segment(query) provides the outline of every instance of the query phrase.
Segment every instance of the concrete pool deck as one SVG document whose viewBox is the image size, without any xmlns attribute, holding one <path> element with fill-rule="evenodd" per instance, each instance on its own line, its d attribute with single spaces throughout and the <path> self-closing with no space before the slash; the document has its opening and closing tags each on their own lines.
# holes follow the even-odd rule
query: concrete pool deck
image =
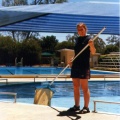
<svg viewBox="0 0 120 120">
<path fill-rule="evenodd" d="M 120 115 L 111 114 L 103 113 L 95 113 L 91 111 L 91 113 L 85 114 L 69 114 L 59 115 L 60 111 L 66 110 L 63 108 L 54 108 L 47 106 L 31 104 L 18 103 L 4 102 L 0 102 L 0 120 L 72 120 L 76 119 L 87 120 L 99 120 L 97 119 L 106 120 L 120 120 Z M 8 84 L 16 84 L 25 83 L 34 82 L 34 80 L 33 78 L 7 78 Z M 104 78 L 91 78 L 90 81 L 116 81 L 120 81 L 120 78 L 107 78 L 104 80 Z M 43 82 L 48 80 L 51 81 L 54 79 L 52 78 L 36 78 L 36 80 L 35 82 Z M 59 78 L 55 80 L 58 81 L 71 81 L 71 78 L 63 79 L 64 78 Z M 7 79 L 5 78 L 1 78 L 2 80 L 0 80 L 0 85 L 5 85 L 6 83 L 7 82 L 3 79 Z"/>
<path fill-rule="evenodd" d="M 86 114 L 64 114 L 60 115 L 60 111 L 62 111 L 66 109 L 58 108 L 54 108 L 47 106 L 39 105 L 35 105 L 19 103 L 10 103 L 0 102 L 0 119 L 3 120 L 79 120 L 77 119 L 86 120 L 99 120 L 97 119 L 106 120 L 120 120 L 120 115 L 109 114 L 105 113 L 95 113 L 91 112 Z"/>
</svg>

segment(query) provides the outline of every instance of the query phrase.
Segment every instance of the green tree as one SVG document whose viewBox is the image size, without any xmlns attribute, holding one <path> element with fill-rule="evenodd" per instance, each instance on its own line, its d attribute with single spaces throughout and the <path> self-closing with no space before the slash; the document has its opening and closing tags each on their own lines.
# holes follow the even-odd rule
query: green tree
<svg viewBox="0 0 120 120">
<path fill-rule="evenodd" d="M 107 45 L 104 51 L 104 54 L 109 54 L 111 52 L 119 52 L 119 47 L 115 45 L 109 44 L 111 45 Z"/>
<path fill-rule="evenodd" d="M 27 5 L 28 4 L 28 0 L 2 0 L 2 6 L 6 6 L 6 7 L 10 6 L 14 6 Z"/>
<path fill-rule="evenodd" d="M 31 32 L 27 31 L 29 32 L 15 31 L 11 31 L 6 33 L 8 34 L 8 35 L 12 37 L 15 42 L 20 42 L 27 39 L 33 39 L 31 38 L 38 39 L 40 35 L 40 33 L 38 32 Z"/>
<path fill-rule="evenodd" d="M 113 44 L 111 45 L 115 45 L 119 47 L 120 43 L 120 35 L 112 35 L 106 39 L 108 45 Z"/>
<path fill-rule="evenodd" d="M 106 48 L 106 43 L 104 42 L 102 38 L 98 37 L 94 40 L 95 49 L 96 47 L 96 52 L 99 53 L 103 54 L 104 52 L 105 46 Z M 94 38 L 95 36 L 96 35 L 91 35 L 91 38 Z"/>
<path fill-rule="evenodd" d="M 120 39 L 120 35 L 112 35 L 106 39 L 107 43 L 107 45 L 105 49 L 104 50 L 104 54 L 109 54 L 111 52 L 119 52 Z"/>
<path fill-rule="evenodd" d="M 34 5 L 39 4 L 51 4 L 60 3 L 67 2 L 67 0 L 33 0 L 31 4 L 36 4 Z"/>
<path fill-rule="evenodd" d="M 15 57 L 16 45 L 16 44 L 12 39 L 11 37 L 7 36 L 3 37 L 5 36 L 0 36 L 0 64 L 3 64 L 7 65 L 5 64 L 9 65 L 13 65 L 14 63 L 15 58 L 14 60 Z"/>
<path fill-rule="evenodd" d="M 17 44 L 19 45 L 17 49 L 18 49 L 17 52 L 17 57 L 19 58 L 23 58 L 23 64 L 26 65 L 30 65 L 39 64 L 40 62 L 41 47 L 40 46 L 38 43 L 38 41 L 33 39 L 28 39 L 30 40 L 25 40 L 21 43 Z"/>
<path fill-rule="evenodd" d="M 55 46 L 57 45 L 58 41 L 55 36 L 51 35 L 53 36 L 49 36 L 43 37 L 41 38 L 41 42 L 42 52 L 46 52 L 55 53 Z"/>
<path fill-rule="evenodd" d="M 7 36 L 3 37 L 5 36 L 0 36 L 0 64 L 11 65 L 15 65 L 15 58 L 17 58 L 17 62 L 20 62 L 21 58 L 23 58 L 23 64 L 26 65 L 30 65 L 39 64 L 40 62 L 41 48 L 39 44 L 39 40 L 31 39 L 25 40 L 21 42 L 14 42 L 11 37 Z"/>
<path fill-rule="evenodd" d="M 69 33 L 66 37 L 66 40 L 69 42 L 73 43 L 74 45 L 75 41 L 76 36 L 77 38 L 77 33 L 74 33 L 74 35 L 72 37 Z"/>
<path fill-rule="evenodd" d="M 66 49 L 73 49 L 74 47 L 74 43 L 72 43 L 68 41 L 64 41 L 62 42 L 57 44 L 55 48 L 56 48 L 56 50 L 68 48 Z"/>
</svg>

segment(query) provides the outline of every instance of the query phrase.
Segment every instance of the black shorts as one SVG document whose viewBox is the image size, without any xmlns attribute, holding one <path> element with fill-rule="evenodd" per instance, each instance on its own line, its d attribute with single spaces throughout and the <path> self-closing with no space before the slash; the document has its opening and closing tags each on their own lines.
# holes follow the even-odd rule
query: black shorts
<svg viewBox="0 0 120 120">
<path fill-rule="evenodd" d="M 86 79 L 90 79 L 90 69 L 83 69 L 75 68 L 77 69 L 73 68 L 75 69 L 71 69 L 71 78 L 75 78 Z"/>
</svg>

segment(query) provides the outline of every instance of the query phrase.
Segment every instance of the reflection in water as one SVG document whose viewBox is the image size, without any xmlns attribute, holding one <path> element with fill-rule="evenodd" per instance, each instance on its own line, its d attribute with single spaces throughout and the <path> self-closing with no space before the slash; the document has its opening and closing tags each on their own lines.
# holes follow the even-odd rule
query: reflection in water
<svg viewBox="0 0 120 120">
<path fill-rule="evenodd" d="M 120 96 L 120 82 L 108 82 L 102 81 L 104 82 L 89 82 L 89 86 L 91 94 L 91 97 L 96 97 L 111 96 Z M 63 84 L 59 83 L 56 83 L 54 86 L 56 91 L 55 96 L 55 97 L 58 96 L 58 97 L 63 95 L 67 97 L 69 96 L 69 97 L 73 96 L 73 88 L 72 83 L 61 83 Z M 81 91 L 81 95 L 83 96 L 83 94 Z"/>
<path fill-rule="evenodd" d="M 108 97 L 116 96 L 120 96 L 120 82 L 108 82 L 104 81 L 100 82 L 94 82 L 90 81 L 89 84 L 90 91 L 91 93 L 91 97 L 100 97 L 107 96 L 105 97 L 110 96 Z M 42 83 L 44 84 L 40 83 L 31 83 L 11 85 L 0 86 L 0 92 L 2 91 L 6 92 L 10 91 L 8 92 L 15 92 L 19 95 L 16 97 L 21 98 L 21 97 L 24 98 L 30 98 L 28 97 L 32 98 L 34 96 L 34 92 L 36 88 L 40 88 L 40 87 L 44 88 L 45 87 L 50 83 L 47 82 Z M 55 92 L 54 97 L 73 97 L 73 87 L 72 82 L 54 82 L 53 86 L 52 84 L 52 89 L 56 91 Z M 81 96 L 83 96 L 83 94 L 81 91 Z"/>
<path fill-rule="evenodd" d="M 110 81 L 112 82 L 101 81 L 97 82 L 90 81 L 89 84 L 89 86 L 91 94 L 90 105 L 90 109 L 93 109 L 93 100 L 101 100 L 108 101 L 119 102 L 120 100 L 120 82 L 118 81 L 114 82 Z M 21 102 L 33 104 L 35 91 L 36 88 L 45 88 L 49 83 L 47 82 L 43 82 L 45 83 L 27 83 L 14 85 L 10 85 L 0 86 L 0 92 L 16 92 L 17 94 L 17 102 Z M 52 88 L 55 92 L 53 96 L 51 105 L 54 106 L 63 107 L 67 107 L 67 108 L 74 104 L 73 93 L 73 87 L 72 82 L 68 82 L 68 81 L 66 82 L 54 82 L 54 85 L 53 83 Z M 103 108 L 108 108 L 106 109 L 113 112 L 117 112 L 120 113 L 120 107 L 118 104 L 117 107 L 113 107 L 116 105 L 103 104 L 103 106 L 101 102 L 100 106 L 98 103 L 97 108 L 103 111 Z M 13 99 L 13 96 L 4 95 L 0 95 L 0 100 L 5 99 L 7 99 L 7 101 Z M 84 104 L 83 101 L 83 94 L 81 91 L 81 97 L 80 101 L 82 105 Z M 115 110 L 116 108 L 117 110 L 117 111 Z M 111 109 L 108 109 L 109 108 Z"/>
</svg>

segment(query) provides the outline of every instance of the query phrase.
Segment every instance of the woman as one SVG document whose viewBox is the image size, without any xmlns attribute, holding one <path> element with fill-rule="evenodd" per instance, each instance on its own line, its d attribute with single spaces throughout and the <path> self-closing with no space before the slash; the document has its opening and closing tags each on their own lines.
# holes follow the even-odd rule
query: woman
<svg viewBox="0 0 120 120">
<path fill-rule="evenodd" d="M 96 50 L 94 46 L 94 44 L 92 40 L 89 36 L 86 35 L 87 31 L 87 28 L 85 24 L 84 23 L 80 23 L 77 25 L 77 29 L 79 37 L 76 39 L 76 43 L 74 48 L 75 54 L 76 56 L 88 43 L 89 45 L 90 46 L 86 48 L 73 62 L 70 61 L 69 65 L 73 66 L 71 68 L 71 75 L 73 83 L 74 91 L 74 97 L 75 105 L 69 109 L 67 110 L 70 111 L 75 111 L 80 110 L 80 87 L 82 88 L 84 96 L 84 106 L 82 110 L 81 109 L 80 113 L 86 113 L 90 112 L 88 107 L 90 98 L 90 92 L 88 86 L 88 79 L 90 79 L 90 66 L 89 62 L 90 58 L 90 53 L 93 54 L 97 51 Z"/>
</svg>

